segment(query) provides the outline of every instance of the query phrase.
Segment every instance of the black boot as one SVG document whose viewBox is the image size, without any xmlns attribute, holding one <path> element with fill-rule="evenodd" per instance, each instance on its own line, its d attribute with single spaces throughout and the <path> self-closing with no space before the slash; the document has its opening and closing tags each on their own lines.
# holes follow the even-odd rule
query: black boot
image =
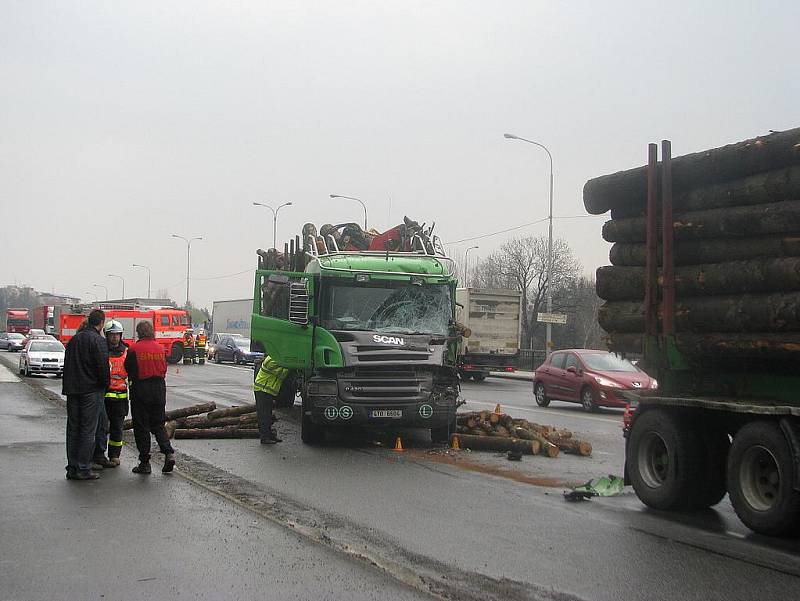
<svg viewBox="0 0 800 601">
<path fill-rule="evenodd" d="M 140 463 L 132 469 L 132 473 L 147 475 L 151 474 L 152 470 L 149 461 L 140 461 Z"/>
<path fill-rule="evenodd" d="M 175 457 L 174 453 L 166 453 L 165 458 L 164 465 L 162 469 L 162 473 L 171 473 L 175 465 Z"/>
</svg>

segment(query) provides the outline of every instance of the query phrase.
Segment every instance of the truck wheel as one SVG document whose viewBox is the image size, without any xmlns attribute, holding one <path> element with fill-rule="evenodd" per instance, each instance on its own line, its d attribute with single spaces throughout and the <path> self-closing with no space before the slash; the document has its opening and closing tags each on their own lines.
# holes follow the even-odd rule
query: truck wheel
<svg viewBox="0 0 800 601">
<path fill-rule="evenodd" d="M 309 417 L 305 415 L 305 411 L 303 411 L 301 423 L 301 439 L 304 444 L 311 445 L 318 445 L 324 442 L 325 434 L 323 427 L 313 423 Z"/>
<path fill-rule="evenodd" d="M 581 390 L 581 403 L 584 409 L 589 412 L 594 412 L 597 408 L 595 401 L 594 391 L 591 387 L 587 386 Z"/>
<path fill-rule="evenodd" d="M 275 406 L 281 408 L 285 408 L 292 407 L 294 404 L 297 389 L 295 379 L 292 377 L 287 377 L 282 384 L 282 385 L 277 396 Z"/>
<path fill-rule="evenodd" d="M 183 357 L 183 346 L 177 342 L 172 345 L 170 354 L 167 358 L 167 362 L 171 364 L 176 364 L 180 362 Z"/>
<path fill-rule="evenodd" d="M 435 428 L 431 428 L 431 438 L 433 443 L 449 443 L 450 435 L 456 432 L 456 423 L 454 415 L 451 422 L 447 425 Z"/>
<path fill-rule="evenodd" d="M 627 451 L 627 465 L 631 481 L 638 498 L 650 507 L 664 510 L 696 507 L 695 488 L 702 485 L 702 472 L 698 461 L 704 450 L 699 433 L 691 428 L 685 419 L 669 411 L 652 409 L 645 412 L 634 421 Z"/>
<path fill-rule="evenodd" d="M 727 463 L 727 482 L 732 504 L 737 514 L 744 524 L 756 532 L 771 536 L 788 536 L 797 534 L 800 523 L 800 491 L 793 489 L 794 464 L 790 447 L 778 424 L 763 421 L 747 424 L 734 437 Z"/>
<path fill-rule="evenodd" d="M 705 451 L 697 459 L 704 474 L 694 489 L 691 502 L 691 506 L 698 509 L 711 507 L 719 503 L 724 497 L 727 491 L 726 482 L 726 465 L 730 444 L 728 434 L 724 431 L 708 427 L 702 430 L 701 438 Z"/>
<path fill-rule="evenodd" d="M 482 373 L 478 373 L 480 374 L 475 374 L 472 376 L 475 382 L 482 382 L 486 379 L 486 375 Z"/>
<path fill-rule="evenodd" d="M 534 388 L 534 394 L 537 405 L 541 407 L 548 407 L 550 403 L 550 399 L 548 398 L 544 384 L 540 382 L 537 382 Z"/>
</svg>

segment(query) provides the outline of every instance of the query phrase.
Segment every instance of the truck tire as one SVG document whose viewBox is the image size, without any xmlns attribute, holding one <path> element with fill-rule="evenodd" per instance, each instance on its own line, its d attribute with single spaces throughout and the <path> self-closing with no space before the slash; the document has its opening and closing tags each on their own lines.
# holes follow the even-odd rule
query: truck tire
<svg viewBox="0 0 800 601">
<path fill-rule="evenodd" d="M 302 414 L 301 425 L 301 439 L 304 444 L 311 445 L 319 445 L 324 442 L 325 436 L 325 432 L 323 427 L 313 423 L 303 410 Z"/>
<path fill-rule="evenodd" d="M 171 348 L 171 351 L 167 358 L 167 362 L 171 364 L 176 364 L 180 362 L 183 357 L 183 345 L 178 342 L 174 342 Z"/>
<path fill-rule="evenodd" d="M 800 527 L 800 491 L 794 490 L 794 466 L 791 449 L 777 422 L 757 421 L 745 425 L 734 436 L 727 463 L 727 482 L 732 505 L 742 522 L 753 531 L 770 536 L 790 536 L 798 534 Z"/>
<path fill-rule="evenodd" d="M 275 406 L 281 408 L 293 407 L 295 401 L 297 390 L 297 385 L 294 377 L 291 375 L 285 379 L 277 396 Z"/>
<path fill-rule="evenodd" d="M 550 399 L 547 395 L 545 387 L 542 382 L 537 382 L 534 387 L 534 395 L 536 402 L 539 407 L 548 407 L 550 403 Z"/>
<path fill-rule="evenodd" d="M 486 380 L 487 375 L 482 373 L 477 373 L 479 374 L 473 374 L 473 378 L 475 382 L 482 382 Z"/>
<path fill-rule="evenodd" d="M 431 428 L 431 439 L 433 443 L 449 443 L 450 435 L 456 432 L 456 423 L 455 416 L 453 416 L 449 424 L 435 428 Z"/>
<path fill-rule="evenodd" d="M 700 467 L 703 471 L 703 475 L 697 486 L 693 490 L 692 498 L 690 502 L 692 507 L 699 509 L 712 507 L 720 502 L 727 492 L 726 479 L 726 469 L 727 459 L 730 447 L 730 442 L 727 432 L 708 426 L 702 430 L 701 440 L 706 451 L 697 459 L 701 462 Z"/>
<path fill-rule="evenodd" d="M 627 450 L 627 466 L 632 484 L 639 499 L 649 507 L 663 510 L 697 508 L 696 487 L 701 486 L 703 473 L 698 458 L 702 457 L 704 449 L 699 431 L 691 428 L 689 421 L 674 412 L 656 409 L 646 411 L 634 421 Z"/>
</svg>

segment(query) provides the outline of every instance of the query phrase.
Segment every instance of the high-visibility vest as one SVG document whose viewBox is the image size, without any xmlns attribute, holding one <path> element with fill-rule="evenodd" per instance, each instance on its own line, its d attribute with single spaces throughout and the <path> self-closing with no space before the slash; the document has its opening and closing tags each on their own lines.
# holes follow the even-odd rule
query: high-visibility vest
<svg viewBox="0 0 800 601">
<path fill-rule="evenodd" d="M 264 392 L 276 396 L 279 392 L 283 382 L 289 373 L 288 369 L 279 366 L 271 357 L 267 355 L 262 362 L 254 380 L 254 390 Z"/>
<path fill-rule="evenodd" d="M 127 347 L 120 356 L 116 357 L 109 356 L 110 378 L 110 383 L 104 398 L 121 399 L 128 399 L 127 384 L 127 373 L 125 369 L 124 364 L 127 354 Z"/>
<path fill-rule="evenodd" d="M 206 345 L 206 336 L 201 334 L 197 336 L 196 341 L 197 346 L 201 346 L 201 347 Z"/>
</svg>

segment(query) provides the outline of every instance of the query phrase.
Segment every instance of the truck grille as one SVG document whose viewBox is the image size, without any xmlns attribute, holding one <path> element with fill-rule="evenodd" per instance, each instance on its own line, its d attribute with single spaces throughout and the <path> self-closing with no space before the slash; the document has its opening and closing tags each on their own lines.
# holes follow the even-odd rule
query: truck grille
<svg viewBox="0 0 800 601">
<path fill-rule="evenodd" d="M 433 353 L 428 348 L 422 347 L 412 347 L 406 348 L 378 346 L 370 346 L 360 345 L 355 347 L 355 356 L 359 362 L 389 362 L 412 361 L 427 361 Z"/>
<path fill-rule="evenodd" d="M 433 388 L 433 373 L 428 370 L 418 370 L 412 367 L 390 367 L 368 366 L 344 371 L 340 374 L 338 382 L 340 399 L 344 402 L 359 404 L 374 404 L 404 402 L 421 402 L 429 398 Z"/>
</svg>

